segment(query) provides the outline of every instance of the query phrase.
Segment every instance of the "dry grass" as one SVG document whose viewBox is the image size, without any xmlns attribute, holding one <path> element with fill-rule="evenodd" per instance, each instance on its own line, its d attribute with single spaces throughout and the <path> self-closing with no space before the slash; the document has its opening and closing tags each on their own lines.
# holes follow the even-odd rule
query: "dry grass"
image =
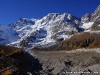
<svg viewBox="0 0 100 75">
<path fill-rule="evenodd" d="M 58 50 L 69 50 L 81 48 L 100 48 L 100 34 L 93 33 L 83 32 L 85 33 L 75 35 L 68 40 L 63 42 L 57 49 Z"/>
<path fill-rule="evenodd" d="M 6 55 L 6 56 L 10 55 L 14 53 L 20 52 L 22 51 L 18 48 L 9 46 L 0 46 L 0 54 Z"/>
<path fill-rule="evenodd" d="M 12 70 L 8 69 L 10 70 L 4 70 L 2 73 L 1 71 L 1 75 L 12 75 Z"/>
</svg>

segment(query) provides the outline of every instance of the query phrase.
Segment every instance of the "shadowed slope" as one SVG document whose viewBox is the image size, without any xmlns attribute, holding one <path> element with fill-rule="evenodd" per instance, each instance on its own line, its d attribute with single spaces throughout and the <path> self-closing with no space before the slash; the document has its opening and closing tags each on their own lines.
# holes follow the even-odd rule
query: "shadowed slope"
<svg viewBox="0 0 100 75">
<path fill-rule="evenodd" d="M 6 46 L 0 46 L 0 75 L 28 75 L 28 73 L 35 74 L 35 75 L 39 75 L 39 71 L 42 70 L 42 66 L 39 62 L 38 59 L 36 59 L 28 53 L 21 50 L 17 48 Z"/>
</svg>

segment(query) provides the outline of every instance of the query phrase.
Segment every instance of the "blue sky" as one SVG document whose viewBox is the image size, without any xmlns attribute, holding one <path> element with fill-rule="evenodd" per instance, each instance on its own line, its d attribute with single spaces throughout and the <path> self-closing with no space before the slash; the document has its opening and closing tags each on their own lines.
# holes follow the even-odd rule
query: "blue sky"
<svg viewBox="0 0 100 75">
<path fill-rule="evenodd" d="M 23 18 L 21 17 L 26 18 L 24 17 L 29 18 L 40 18 L 48 14 L 49 13 L 63 13 L 65 12 L 70 13 L 78 17 L 80 17 L 84 15 L 86 13 L 90 13 L 94 12 L 94 11 L 99 4 L 100 4 L 100 0 L 0 0 L 0 24 L 9 24 L 13 22 L 14 22 L 20 18 Z"/>
</svg>

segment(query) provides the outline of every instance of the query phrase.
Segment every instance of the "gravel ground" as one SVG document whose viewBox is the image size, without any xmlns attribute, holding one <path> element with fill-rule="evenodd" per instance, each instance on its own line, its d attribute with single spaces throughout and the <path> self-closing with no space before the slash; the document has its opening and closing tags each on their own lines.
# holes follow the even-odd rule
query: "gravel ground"
<svg viewBox="0 0 100 75">
<path fill-rule="evenodd" d="M 79 49 L 71 51 L 31 51 L 35 57 L 39 59 L 39 60 L 42 65 L 43 70 L 41 71 L 41 75 L 100 75 L 100 50 L 99 48 L 97 49 Z"/>
</svg>

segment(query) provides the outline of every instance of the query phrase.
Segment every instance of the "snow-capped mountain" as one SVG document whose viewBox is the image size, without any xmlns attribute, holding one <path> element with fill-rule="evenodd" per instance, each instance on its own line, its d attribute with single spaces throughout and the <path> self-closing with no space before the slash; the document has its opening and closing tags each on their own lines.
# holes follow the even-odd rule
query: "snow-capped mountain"
<svg viewBox="0 0 100 75">
<path fill-rule="evenodd" d="M 15 31 L 16 31 L 16 33 L 19 38 L 18 40 L 10 43 L 8 44 L 11 45 L 21 47 L 33 47 L 43 45 L 43 47 L 53 46 L 56 45 L 56 41 L 59 39 L 62 39 L 63 40 L 68 38 L 74 34 L 79 32 L 83 30 L 79 27 L 79 26 L 81 22 L 79 18 L 76 17 L 71 15 L 71 14 L 66 13 L 62 14 L 54 13 L 49 13 L 48 15 L 43 17 L 43 18 L 37 20 L 35 19 L 29 19 L 23 18 L 19 19 L 16 23 L 10 25 L 11 28 Z M 45 45 L 47 46 L 44 46 Z"/>
<path fill-rule="evenodd" d="M 4 25 L 0 25 L 0 44 L 3 45 L 9 45 L 18 47 L 23 48 L 32 48 L 36 47 L 41 48 L 46 48 L 51 47 L 57 45 L 58 42 L 60 41 L 64 41 L 64 40 L 69 38 L 75 34 L 78 33 L 85 31 L 88 31 L 95 30 L 97 26 L 100 27 L 100 21 L 99 23 L 100 17 L 100 6 L 98 6 L 98 7 L 94 13 L 90 14 L 88 14 L 88 13 L 81 18 L 81 19 L 74 16 L 70 14 L 66 13 L 61 14 L 57 13 L 50 13 L 47 15 L 40 19 L 33 19 L 21 18 L 16 22 L 12 24 L 6 26 Z"/>
<path fill-rule="evenodd" d="M 99 23 L 100 25 L 100 4 L 95 11 L 93 12 L 95 13 L 90 14 L 92 13 L 86 13 L 81 19 L 82 24 L 83 22 L 82 27 L 83 28 L 85 28 L 83 29 L 88 30 L 90 27 L 90 30 L 97 30 L 99 29 L 100 31 Z M 96 29 L 96 28 L 97 28 L 98 29 Z"/>
</svg>

